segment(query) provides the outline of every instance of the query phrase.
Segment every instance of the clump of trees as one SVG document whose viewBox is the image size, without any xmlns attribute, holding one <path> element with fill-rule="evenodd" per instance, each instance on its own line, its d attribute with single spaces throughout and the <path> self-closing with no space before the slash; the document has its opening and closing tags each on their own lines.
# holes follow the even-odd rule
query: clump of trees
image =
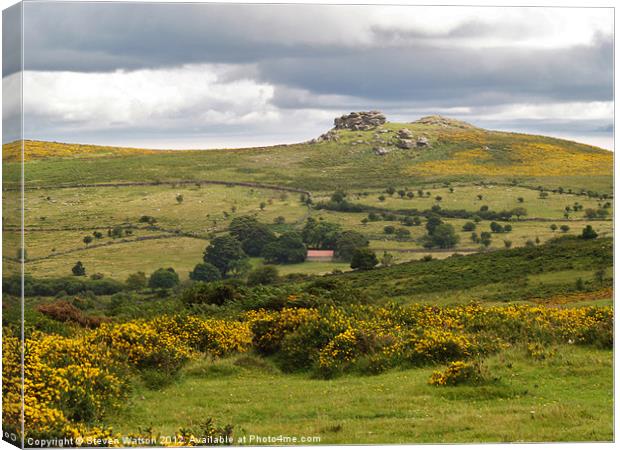
<svg viewBox="0 0 620 450">
<path fill-rule="evenodd" d="M 289 232 L 281 235 L 274 241 L 265 246 L 263 253 L 266 262 L 271 263 L 277 263 L 286 264 L 299 263 L 305 261 L 307 253 L 306 247 L 299 233 L 293 232 Z"/>
<path fill-rule="evenodd" d="M 510 224 L 502 225 L 494 221 L 490 223 L 490 228 L 493 233 L 507 233 L 512 231 L 512 227 Z"/>
</svg>

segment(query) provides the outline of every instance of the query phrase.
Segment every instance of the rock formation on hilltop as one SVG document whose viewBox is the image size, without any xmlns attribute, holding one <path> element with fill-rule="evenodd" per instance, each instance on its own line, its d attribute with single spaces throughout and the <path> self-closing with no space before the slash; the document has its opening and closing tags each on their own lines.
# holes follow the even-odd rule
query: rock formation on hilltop
<svg viewBox="0 0 620 450">
<path fill-rule="evenodd" d="M 367 112 L 352 112 L 335 119 L 334 124 L 334 129 L 345 129 L 357 131 L 363 131 L 370 130 L 384 124 L 386 120 L 385 116 L 380 111 L 369 111 Z"/>
</svg>

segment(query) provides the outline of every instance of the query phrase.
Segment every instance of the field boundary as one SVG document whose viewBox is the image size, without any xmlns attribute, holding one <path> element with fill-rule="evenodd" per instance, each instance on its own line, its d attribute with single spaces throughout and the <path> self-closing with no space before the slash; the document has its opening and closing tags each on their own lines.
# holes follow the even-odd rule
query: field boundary
<svg viewBox="0 0 620 450">
<path fill-rule="evenodd" d="M 84 188 L 113 187 L 149 186 L 168 185 L 200 185 L 204 184 L 245 187 L 250 187 L 280 191 L 299 193 L 310 196 L 311 192 L 306 190 L 292 187 L 267 184 L 256 182 L 226 181 L 215 180 L 171 180 L 167 181 L 155 181 L 133 182 L 101 183 L 82 183 L 54 185 L 34 186 L 24 186 L 24 190 L 34 190 Z M 19 191 L 21 187 L 4 187 L 2 191 Z"/>
</svg>

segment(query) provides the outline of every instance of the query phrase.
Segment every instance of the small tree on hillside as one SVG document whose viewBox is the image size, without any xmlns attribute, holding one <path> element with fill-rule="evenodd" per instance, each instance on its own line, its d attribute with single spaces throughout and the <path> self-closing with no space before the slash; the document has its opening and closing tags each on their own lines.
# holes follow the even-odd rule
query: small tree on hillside
<svg viewBox="0 0 620 450">
<path fill-rule="evenodd" d="M 76 276 L 85 276 L 86 274 L 86 270 L 81 261 L 77 261 L 75 265 L 73 266 L 72 271 L 73 275 Z"/>
<path fill-rule="evenodd" d="M 473 222 L 467 222 L 462 226 L 462 230 L 465 231 L 470 232 L 475 230 L 476 228 L 476 224 Z"/>
<path fill-rule="evenodd" d="M 598 233 L 593 229 L 591 225 L 587 225 L 582 231 L 581 238 L 584 239 L 595 239 L 598 237 Z"/>
<path fill-rule="evenodd" d="M 152 289 L 157 289 L 164 290 L 173 288 L 179 284 L 179 277 L 173 268 L 161 268 L 153 272 L 150 277 L 148 282 L 148 286 Z"/>
</svg>

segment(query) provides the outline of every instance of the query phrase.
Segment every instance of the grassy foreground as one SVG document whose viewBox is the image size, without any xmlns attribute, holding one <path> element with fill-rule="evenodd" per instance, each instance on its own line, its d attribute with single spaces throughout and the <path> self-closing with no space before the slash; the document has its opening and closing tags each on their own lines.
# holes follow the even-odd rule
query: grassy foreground
<svg viewBox="0 0 620 450">
<path fill-rule="evenodd" d="M 234 439 L 249 435 L 268 436 L 289 435 L 310 437 L 319 436 L 321 444 L 439 443 L 468 442 L 611 441 L 613 437 L 613 359 L 611 351 L 563 345 L 548 361 L 534 361 L 517 347 L 488 359 L 486 365 L 491 375 L 500 379 L 485 386 L 434 387 L 426 383 L 433 369 L 429 367 L 394 371 L 375 376 L 346 376 L 331 380 L 310 379 L 307 375 L 284 374 L 261 360 L 245 356 L 217 361 L 200 360 L 185 368 L 176 383 L 161 390 L 150 390 L 144 387 L 137 388 L 122 415 L 110 418 L 112 427 L 122 432 L 129 432 L 139 427 L 151 426 L 164 434 L 170 434 L 199 417 L 216 417 L 220 422 L 234 424 Z"/>
</svg>

